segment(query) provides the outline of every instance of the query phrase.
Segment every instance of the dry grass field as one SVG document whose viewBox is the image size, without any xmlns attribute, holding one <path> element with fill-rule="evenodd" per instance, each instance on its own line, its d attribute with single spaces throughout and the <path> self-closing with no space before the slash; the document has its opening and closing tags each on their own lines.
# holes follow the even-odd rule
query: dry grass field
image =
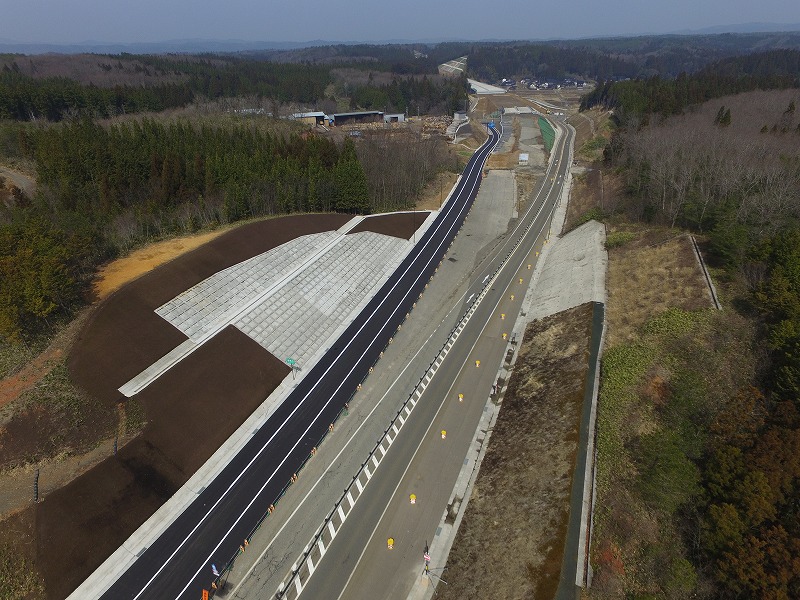
<svg viewBox="0 0 800 600">
<path fill-rule="evenodd" d="M 691 242 L 687 234 L 675 230 L 629 226 L 609 227 L 608 235 L 612 241 L 615 234 L 627 234 L 624 239 L 630 239 L 619 247 L 610 249 L 607 282 L 609 296 L 608 303 L 608 327 L 606 344 L 610 346 L 634 340 L 640 329 L 648 320 L 670 308 L 693 310 L 712 307 L 709 291 L 695 257 Z"/>
</svg>

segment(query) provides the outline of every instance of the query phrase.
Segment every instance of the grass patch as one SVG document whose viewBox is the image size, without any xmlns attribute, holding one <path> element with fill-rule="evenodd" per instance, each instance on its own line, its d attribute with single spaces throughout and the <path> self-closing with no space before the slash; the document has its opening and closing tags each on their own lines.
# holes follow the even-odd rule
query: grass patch
<svg viewBox="0 0 800 600">
<path fill-rule="evenodd" d="M 606 238 L 605 247 L 608 250 L 621 247 L 636 238 L 636 234 L 628 231 L 614 231 L 616 232 L 609 233 Z"/>
<path fill-rule="evenodd" d="M 602 135 L 596 135 L 584 143 L 578 151 L 579 156 L 591 162 L 597 161 L 603 158 L 605 148 L 608 144 L 608 139 Z"/>
<path fill-rule="evenodd" d="M 125 422 L 125 435 L 131 436 L 136 434 L 142 430 L 147 422 L 146 417 L 146 411 L 140 402 L 135 398 L 129 398 L 125 404 L 126 421 Z"/>
<path fill-rule="evenodd" d="M 93 448 L 102 440 L 113 436 L 117 426 L 118 418 L 115 408 L 107 406 L 92 398 L 72 384 L 65 364 L 61 362 L 47 375 L 19 397 L 13 404 L 6 407 L 3 428 L 9 442 L 0 446 L 0 470 L 17 467 L 57 456 L 85 452 Z"/>
<path fill-rule="evenodd" d="M 608 314 L 609 326 L 607 344 L 610 348 L 622 342 L 634 341 L 640 337 L 641 329 L 654 315 L 659 315 L 671 308 L 678 308 L 689 312 L 712 307 L 708 289 L 688 238 L 666 229 L 627 226 L 623 227 L 608 227 L 607 239 L 626 239 L 625 243 L 616 247 L 609 257 L 607 276 L 607 287 L 609 291 Z"/>
<path fill-rule="evenodd" d="M 599 408 L 597 418 L 597 437 L 596 441 L 598 456 L 602 458 L 597 464 L 597 479 L 598 493 L 605 493 L 610 489 L 612 475 L 624 468 L 626 462 L 625 443 L 623 433 L 627 428 L 633 406 L 637 400 L 636 387 L 643 376 L 651 366 L 654 356 L 654 350 L 649 344 L 637 343 L 630 343 L 611 348 L 604 353 L 602 361 L 602 382 L 599 399 Z"/>
<path fill-rule="evenodd" d="M 33 597 L 41 597 L 44 592 L 44 586 L 42 581 L 35 569 L 33 563 L 14 549 L 4 544 L 0 549 L 0 587 L 2 598 L 9 600 L 22 600 Z"/>
<path fill-rule="evenodd" d="M 0 379 L 8 377 L 17 373 L 38 355 L 48 344 L 51 338 L 43 336 L 41 336 L 26 343 L 19 342 L 13 343 L 0 336 Z"/>
<path fill-rule="evenodd" d="M 593 207 L 585 212 L 576 219 L 570 230 L 575 229 L 588 222 L 594 220 L 602 223 L 606 216 L 600 207 Z"/>
</svg>

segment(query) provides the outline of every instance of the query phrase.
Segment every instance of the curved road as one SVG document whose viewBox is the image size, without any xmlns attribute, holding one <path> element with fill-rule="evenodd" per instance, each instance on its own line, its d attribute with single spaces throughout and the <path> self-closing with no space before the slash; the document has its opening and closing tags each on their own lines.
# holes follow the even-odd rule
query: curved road
<svg viewBox="0 0 800 600">
<path fill-rule="evenodd" d="M 439 539 L 441 519 L 477 428 L 496 376 L 510 346 L 501 334 L 511 331 L 532 275 L 534 265 L 547 233 L 571 163 L 571 149 L 574 131 L 555 120 L 553 124 L 561 129 L 546 175 L 537 190 L 535 198 L 518 225 L 482 272 L 476 274 L 470 294 L 480 292 L 488 275 L 491 289 L 438 371 L 402 430 L 311 578 L 305 583 L 302 599 L 392 600 L 406 598 L 417 583 L 431 585 L 423 576 L 423 553 L 427 542 L 433 554 L 432 571 L 447 578 L 436 558 L 445 542 Z M 480 557 L 482 565 L 503 557 Z M 419 498 L 413 506 L 408 502 L 411 492 Z M 394 549 L 387 550 L 388 537 L 394 538 Z M 464 402 L 458 402 L 458 392 L 466 392 Z M 442 440 L 440 430 L 447 430 L 446 440 Z M 495 279 L 490 278 L 504 262 Z M 477 369 L 474 360 L 482 361 Z"/>
<path fill-rule="evenodd" d="M 486 158 L 499 141 L 499 132 L 491 129 L 487 140 L 471 158 L 448 204 L 395 272 L 327 353 L 298 384 L 294 391 L 220 474 L 196 499 L 101 597 L 108 600 L 182 598 L 197 600 L 214 579 L 211 565 L 224 566 L 287 483 L 368 372 L 431 276 L 461 225 L 477 192 Z"/>
</svg>

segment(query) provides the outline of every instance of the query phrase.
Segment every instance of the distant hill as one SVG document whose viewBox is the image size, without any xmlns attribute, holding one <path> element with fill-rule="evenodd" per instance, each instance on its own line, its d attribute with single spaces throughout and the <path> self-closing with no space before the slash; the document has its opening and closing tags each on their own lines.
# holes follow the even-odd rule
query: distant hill
<svg viewBox="0 0 800 600">
<path fill-rule="evenodd" d="M 116 43 L 91 40 L 83 42 L 58 44 L 46 43 L 27 43 L 0 38 L 0 53 L 35 55 L 48 53 L 65 54 L 114 54 L 127 53 L 131 54 L 200 53 L 247 53 L 269 51 L 290 51 L 317 48 L 345 46 L 428 45 L 433 46 L 452 43 L 465 45 L 478 44 L 501 44 L 521 41 L 549 45 L 566 43 L 572 45 L 585 43 L 592 45 L 602 42 L 636 39 L 659 39 L 671 36 L 705 36 L 723 34 L 766 34 L 788 32 L 800 33 L 800 23 L 789 24 L 769 23 L 745 23 L 741 24 L 722 25 L 692 30 L 687 29 L 664 34 L 634 34 L 623 36 L 595 36 L 584 38 L 569 38 L 538 40 L 534 39 L 525 40 L 491 39 L 470 40 L 459 38 L 420 39 L 416 40 L 400 39 L 390 39 L 370 42 L 356 41 L 313 40 L 305 41 L 269 41 L 229 39 L 225 40 L 203 39 L 181 39 L 142 43 Z"/>
<path fill-rule="evenodd" d="M 188 53 L 227 53 L 258 50 L 285 50 L 345 43 L 347 42 L 330 42 L 319 40 L 304 42 L 281 42 L 234 40 L 211 40 L 197 39 L 169 40 L 160 42 L 127 44 L 92 41 L 70 44 L 24 43 L 0 39 L 0 53 L 31 54 L 55 53 L 60 54 L 80 54 L 84 53 L 101 54 L 118 54 L 122 53 L 139 54 Z"/>
<path fill-rule="evenodd" d="M 0 53 L 33 55 L 50 53 L 63 54 L 81 54 L 85 53 L 98 54 L 161 54 L 174 53 L 185 54 L 208 53 L 234 53 L 268 51 L 284 51 L 318 47 L 345 46 L 363 45 L 365 42 L 353 41 L 312 40 L 301 42 L 289 42 L 233 40 L 184 39 L 145 43 L 115 43 L 94 41 L 66 44 L 34 43 L 26 43 L 0 38 Z M 369 43 L 373 45 L 415 44 L 438 43 L 442 41 L 412 41 L 400 39 Z"/>
<path fill-rule="evenodd" d="M 676 31 L 675 34 L 684 35 L 707 34 L 740 33 L 758 33 L 781 32 L 796 32 L 800 31 L 800 23 L 789 24 L 771 23 L 743 23 L 738 24 L 714 26 L 700 29 Z"/>
</svg>

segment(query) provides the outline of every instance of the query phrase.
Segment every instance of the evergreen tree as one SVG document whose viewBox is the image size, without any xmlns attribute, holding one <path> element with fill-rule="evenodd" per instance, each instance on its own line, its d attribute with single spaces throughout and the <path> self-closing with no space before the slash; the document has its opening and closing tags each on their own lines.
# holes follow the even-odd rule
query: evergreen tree
<svg viewBox="0 0 800 600">
<path fill-rule="evenodd" d="M 335 179 L 337 191 L 335 208 L 337 212 L 368 214 L 370 210 L 369 196 L 366 176 L 363 168 L 356 155 L 354 142 L 347 138 L 335 170 Z"/>
</svg>

